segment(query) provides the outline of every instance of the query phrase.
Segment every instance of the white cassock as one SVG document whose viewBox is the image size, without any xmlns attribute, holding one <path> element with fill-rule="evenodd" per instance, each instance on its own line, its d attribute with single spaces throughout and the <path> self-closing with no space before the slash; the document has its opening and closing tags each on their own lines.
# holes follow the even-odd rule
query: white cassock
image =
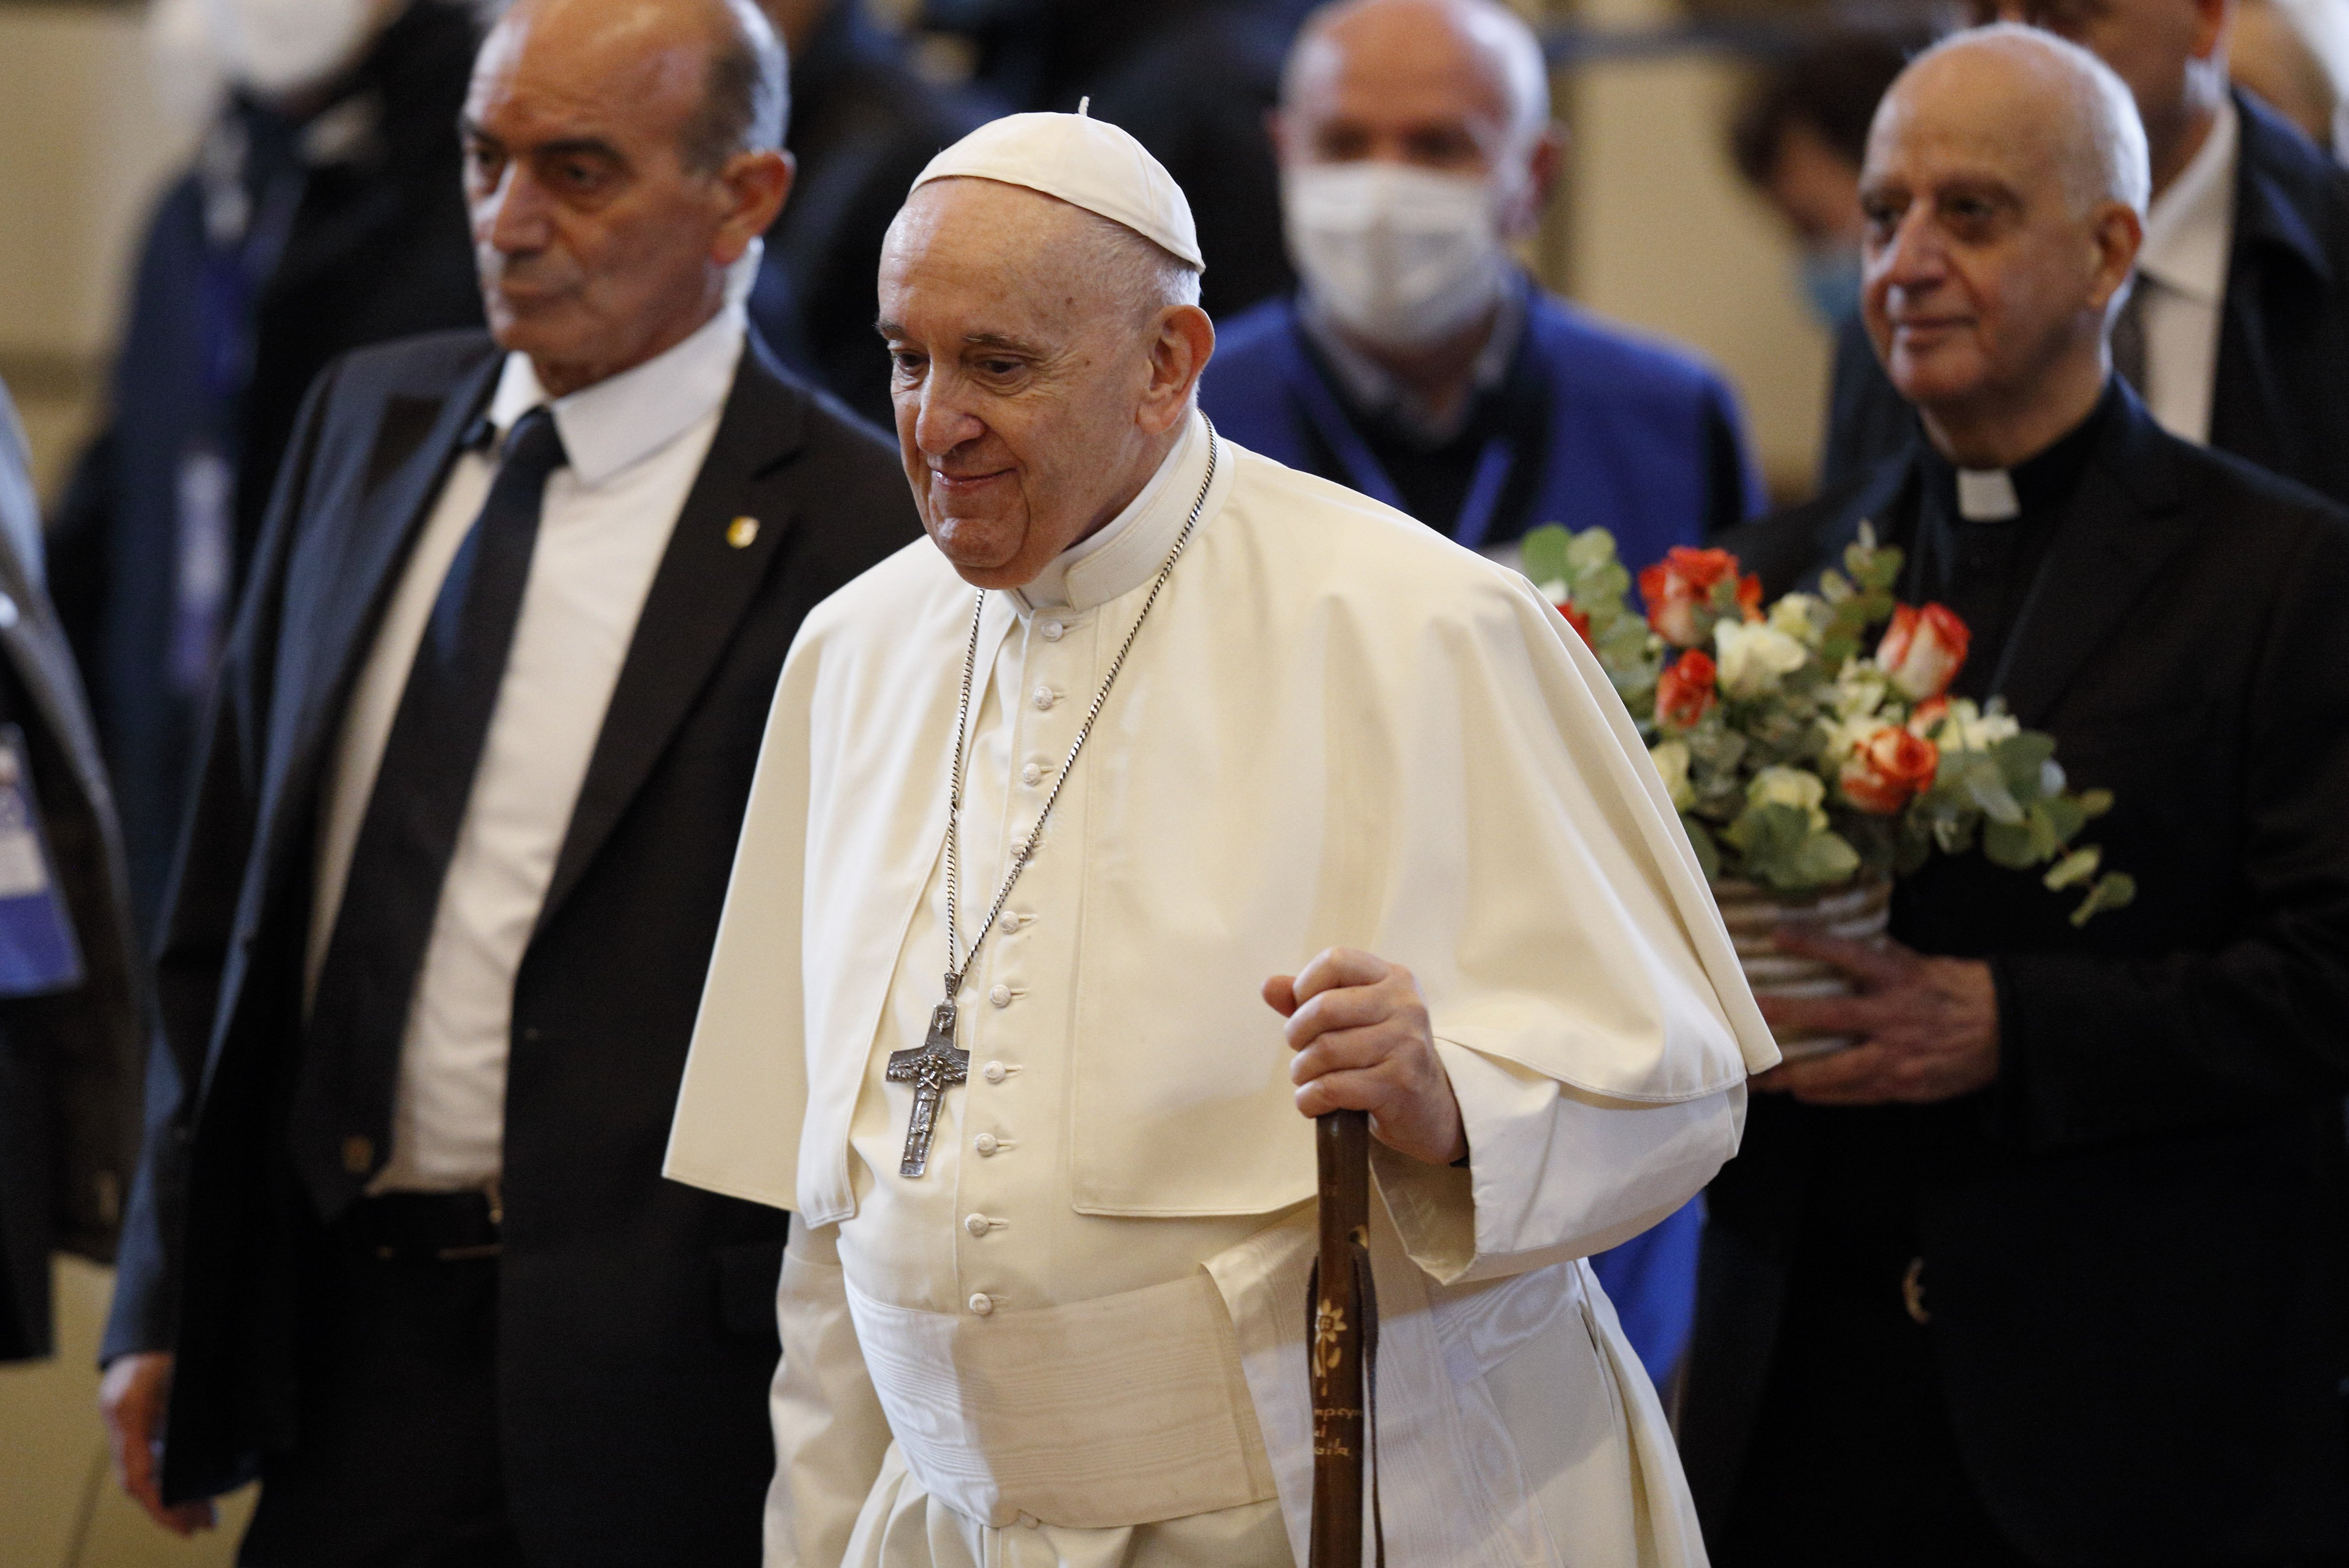
<svg viewBox="0 0 2349 1568">
<path fill-rule="evenodd" d="M 1407 965 L 1421 982 L 1474 1151 L 1469 1170 L 1427 1166 L 1374 1145 L 1374 1263 L 1382 1323 L 1377 1412 L 1386 1538 L 1394 1565 L 1702 1563 L 1703 1552 L 1662 1410 L 1584 1258 L 1671 1212 L 1736 1150 L 1748 1075 L 1776 1058 L 1661 783 L 1597 664 L 1532 586 L 1387 508 L 1224 442 L 1200 520 L 958 1001 L 969 1082 L 947 1090 L 926 1175 L 898 1174 L 913 1088 L 885 1078 L 888 1053 L 921 1044 L 947 965 L 943 830 L 973 591 L 926 541 L 907 548 L 814 611 L 789 657 L 772 712 L 668 1155 L 670 1177 L 797 1212 L 782 1280 L 771 1565 L 1283 1564 L 1305 1561 L 1311 1463 L 1306 1326 L 1316 1173 L 1310 1124 L 1295 1110 L 1281 1021 L 1258 996 L 1262 980 L 1342 944 Z M 1200 417 L 1130 508 L 1023 591 L 987 596 L 962 831 L 964 934 L 976 930 L 1200 489 L 1212 438 Z"/>
</svg>

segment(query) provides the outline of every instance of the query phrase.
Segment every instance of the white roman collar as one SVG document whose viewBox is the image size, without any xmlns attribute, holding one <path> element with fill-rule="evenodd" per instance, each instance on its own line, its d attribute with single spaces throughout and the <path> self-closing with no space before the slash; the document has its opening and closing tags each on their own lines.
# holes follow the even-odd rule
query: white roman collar
<svg viewBox="0 0 2349 1568">
<path fill-rule="evenodd" d="M 2205 305 L 2219 305 L 2224 294 L 2232 236 L 2233 211 L 2240 131 L 2238 112 L 2230 98 L 2225 98 L 2201 147 L 2168 189 L 2151 204 L 2137 263 L 2139 273 L 2170 291 Z"/>
<path fill-rule="evenodd" d="M 2009 471 L 2002 469 L 1981 470 L 1960 469 L 1955 471 L 1959 515 L 1967 521 L 1992 521 L 2011 520 L 2021 513 L 2020 500 Z"/>
<path fill-rule="evenodd" d="M 588 487 L 599 485 L 657 451 L 722 406 L 730 391 L 746 340 L 746 312 L 740 302 L 730 302 L 692 335 L 644 363 L 552 402 L 552 409 L 574 478 Z M 526 355 L 509 354 L 488 414 L 501 438 L 523 414 L 549 401 Z"/>
<path fill-rule="evenodd" d="M 1211 443 L 1205 418 L 1194 407 L 1174 446 L 1134 500 L 1100 531 L 1058 555 L 1030 583 L 1006 595 L 1022 615 L 1040 609 L 1063 607 L 1081 613 L 1148 583 L 1164 564 L 1198 495 L 1207 467 Z"/>
</svg>

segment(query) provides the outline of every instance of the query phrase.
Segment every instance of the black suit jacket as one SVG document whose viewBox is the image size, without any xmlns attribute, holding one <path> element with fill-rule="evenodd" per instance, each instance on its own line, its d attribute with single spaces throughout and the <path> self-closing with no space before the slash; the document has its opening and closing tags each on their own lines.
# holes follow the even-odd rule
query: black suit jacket
<svg viewBox="0 0 2349 1568">
<path fill-rule="evenodd" d="M 2349 505 L 2349 174 L 2259 99 L 2237 89 L 2240 135 L 2236 177 L 2234 222 L 2211 406 L 2209 443 Z M 1915 419 L 1886 376 L 1858 321 L 1852 321 L 1837 337 L 1822 485 L 1828 490 L 1851 480 L 1905 447 Z"/>
<path fill-rule="evenodd" d="M 2168 437 L 2127 396 L 2103 432 L 2013 634 L 1998 682 L 2024 725 L 2049 732 L 2075 784 L 2112 789 L 2117 804 L 2084 836 L 2139 882 L 2136 903 L 2074 929 L 2064 897 L 1976 857 L 1938 860 L 1899 889 L 1893 934 L 1923 952 L 1987 957 L 1996 976 L 2002 1060 L 1992 1088 L 1939 1107 L 1843 1109 L 1756 1096 L 1741 1153 L 1713 1185 L 1682 1444 L 1702 1513 L 1716 1524 L 1730 1508 L 1780 1321 L 1792 1255 L 1820 1234 L 1806 1219 L 1875 1174 L 1827 1152 L 1867 1118 L 1909 1182 L 1937 1359 L 1961 1454 L 1991 1514 L 2021 1550 L 2051 1564 L 2283 1560 L 2349 1548 L 2349 1456 L 2343 1440 L 2344 1163 L 2341 1096 L 2349 1067 L 2349 513 L 2244 463 Z M 1837 558 L 1865 520 L 1894 518 L 1915 470 L 1905 456 L 1837 493 L 1727 540 L 1785 584 L 1797 554 L 1815 567 Z"/>
<path fill-rule="evenodd" d="M 534 1561 L 631 1565 L 755 1562 L 771 1459 L 765 1391 L 778 1349 L 771 1309 L 785 1217 L 663 1181 L 662 1154 L 769 702 L 787 646 L 809 607 L 920 531 L 892 449 L 837 405 L 783 376 L 753 339 L 648 593 L 515 985 L 506 1118 L 499 1346 L 504 1474 L 514 1526 Z M 290 1445 L 298 1315 L 295 1263 L 309 1218 L 290 1171 L 287 1107 L 300 1053 L 303 966 L 321 799 L 344 707 L 416 534 L 502 362 L 486 335 L 460 333 L 363 351 L 332 366 L 308 399 L 226 663 L 160 955 L 164 1030 L 107 1354 L 170 1347 L 179 1355 L 163 1469 L 168 1496 L 214 1494 L 265 1469 L 265 1453 Z M 728 525 L 743 515 L 762 525 L 739 549 Z"/>
<path fill-rule="evenodd" d="M 140 1077 L 150 1026 L 147 978 L 132 936 L 123 854 L 102 758 L 71 655 L 38 579 L 39 522 L 14 405 L 0 387 L 0 716 L 20 726 L 61 892 L 82 955 L 85 981 L 70 992 L 50 996 L 0 999 L 0 1361 L 47 1355 L 52 1347 L 50 1257 L 58 1249 L 110 1262 L 138 1140 Z"/>
</svg>

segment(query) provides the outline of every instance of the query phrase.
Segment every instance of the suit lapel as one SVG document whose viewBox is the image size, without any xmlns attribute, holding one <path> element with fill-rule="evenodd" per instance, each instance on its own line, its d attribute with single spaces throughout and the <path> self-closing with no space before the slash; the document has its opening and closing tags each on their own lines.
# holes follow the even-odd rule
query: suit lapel
<svg viewBox="0 0 2349 1568">
<path fill-rule="evenodd" d="M 577 884 L 679 727 L 756 598 L 793 519 L 768 500 L 758 509 L 750 505 L 754 481 L 797 449 L 803 438 L 808 399 L 783 380 L 755 337 L 749 340 L 710 449 L 678 520 L 648 593 L 616 685 L 541 911 L 542 930 Z M 755 532 L 744 542 L 732 525 L 745 516 L 755 518 Z"/>
<path fill-rule="evenodd" d="M 2137 400 L 2125 391 L 2031 588 L 1992 685 L 2024 725 L 2039 727 L 2092 655 L 2118 629 L 2163 565 L 2189 536 L 2191 522 L 2179 507 L 2163 437 Z"/>
<path fill-rule="evenodd" d="M 361 659 L 372 645 L 398 569 L 439 495 L 468 426 L 483 405 L 503 364 L 503 356 L 491 352 L 441 398 L 396 397 L 387 400 L 355 521 L 336 540 L 330 558 L 316 567 L 324 574 L 303 639 L 289 645 L 299 650 L 309 676 L 295 731 L 292 771 L 312 768 L 343 711 Z"/>
</svg>

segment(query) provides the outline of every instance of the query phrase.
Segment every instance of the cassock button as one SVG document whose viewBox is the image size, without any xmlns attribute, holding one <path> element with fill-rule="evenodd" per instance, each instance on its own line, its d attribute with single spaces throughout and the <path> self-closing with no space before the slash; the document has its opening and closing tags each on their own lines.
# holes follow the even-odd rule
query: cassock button
<svg viewBox="0 0 2349 1568">
<path fill-rule="evenodd" d="M 1039 764 L 1032 762 L 1024 766 L 1020 775 L 1023 784 L 1032 788 L 1040 784 L 1043 776 L 1043 770 Z"/>
<path fill-rule="evenodd" d="M 374 1165 L 374 1145 L 371 1139 L 362 1135 L 351 1135 L 345 1139 L 342 1147 L 342 1161 L 346 1171 L 353 1176 L 367 1175 Z"/>
<path fill-rule="evenodd" d="M 1003 1082 L 1008 1071 L 999 1060 L 993 1060 L 987 1063 L 982 1070 L 982 1077 L 992 1085 Z"/>
<path fill-rule="evenodd" d="M 1056 619 L 1049 619 L 1042 622 L 1039 628 L 1040 634 L 1047 642 L 1056 642 L 1061 639 L 1065 630 L 1062 623 Z"/>
<path fill-rule="evenodd" d="M 977 1136 L 974 1140 L 974 1149 L 983 1157 L 993 1157 L 999 1150 L 1000 1146 L 999 1141 L 995 1135 L 983 1133 Z"/>
<path fill-rule="evenodd" d="M 966 1230 L 975 1237 L 986 1235 L 991 1228 L 989 1219 L 982 1213 L 971 1213 L 964 1222 Z"/>
<path fill-rule="evenodd" d="M 985 1293 L 975 1293 L 969 1297 L 968 1304 L 969 1308 L 975 1315 L 984 1317 L 991 1315 L 995 1307 L 992 1298 Z"/>
<path fill-rule="evenodd" d="M 756 541 L 761 526 L 759 520 L 747 516 L 739 516 L 730 522 L 726 531 L 726 539 L 730 545 L 738 550 L 747 548 Z"/>
<path fill-rule="evenodd" d="M 1018 1514 L 1018 1523 L 1026 1528 L 1036 1529 L 1040 1527 L 1040 1519 L 1024 1511 Z"/>
<path fill-rule="evenodd" d="M 1006 910 L 1000 917 L 1000 924 L 1007 933 L 1018 930 L 1024 922 L 1024 917 L 1015 911 Z"/>
<path fill-rule="evenodd" d="M 999 984 L 989 991 L 989 999 L 991 1004 L 999 1008 L 1008 1006 L 1012 999 L 1012 993 L 1008 985 Z"/>
<path fill-rule="evenodd" d="M 1056 700 L 1055 695 L 1050 687 L 1040 686 L 1033 692 L 1032 698 L 1033 706 L 1040 711 L 1046 711 L 1052 707 Z"/>
</svg>

